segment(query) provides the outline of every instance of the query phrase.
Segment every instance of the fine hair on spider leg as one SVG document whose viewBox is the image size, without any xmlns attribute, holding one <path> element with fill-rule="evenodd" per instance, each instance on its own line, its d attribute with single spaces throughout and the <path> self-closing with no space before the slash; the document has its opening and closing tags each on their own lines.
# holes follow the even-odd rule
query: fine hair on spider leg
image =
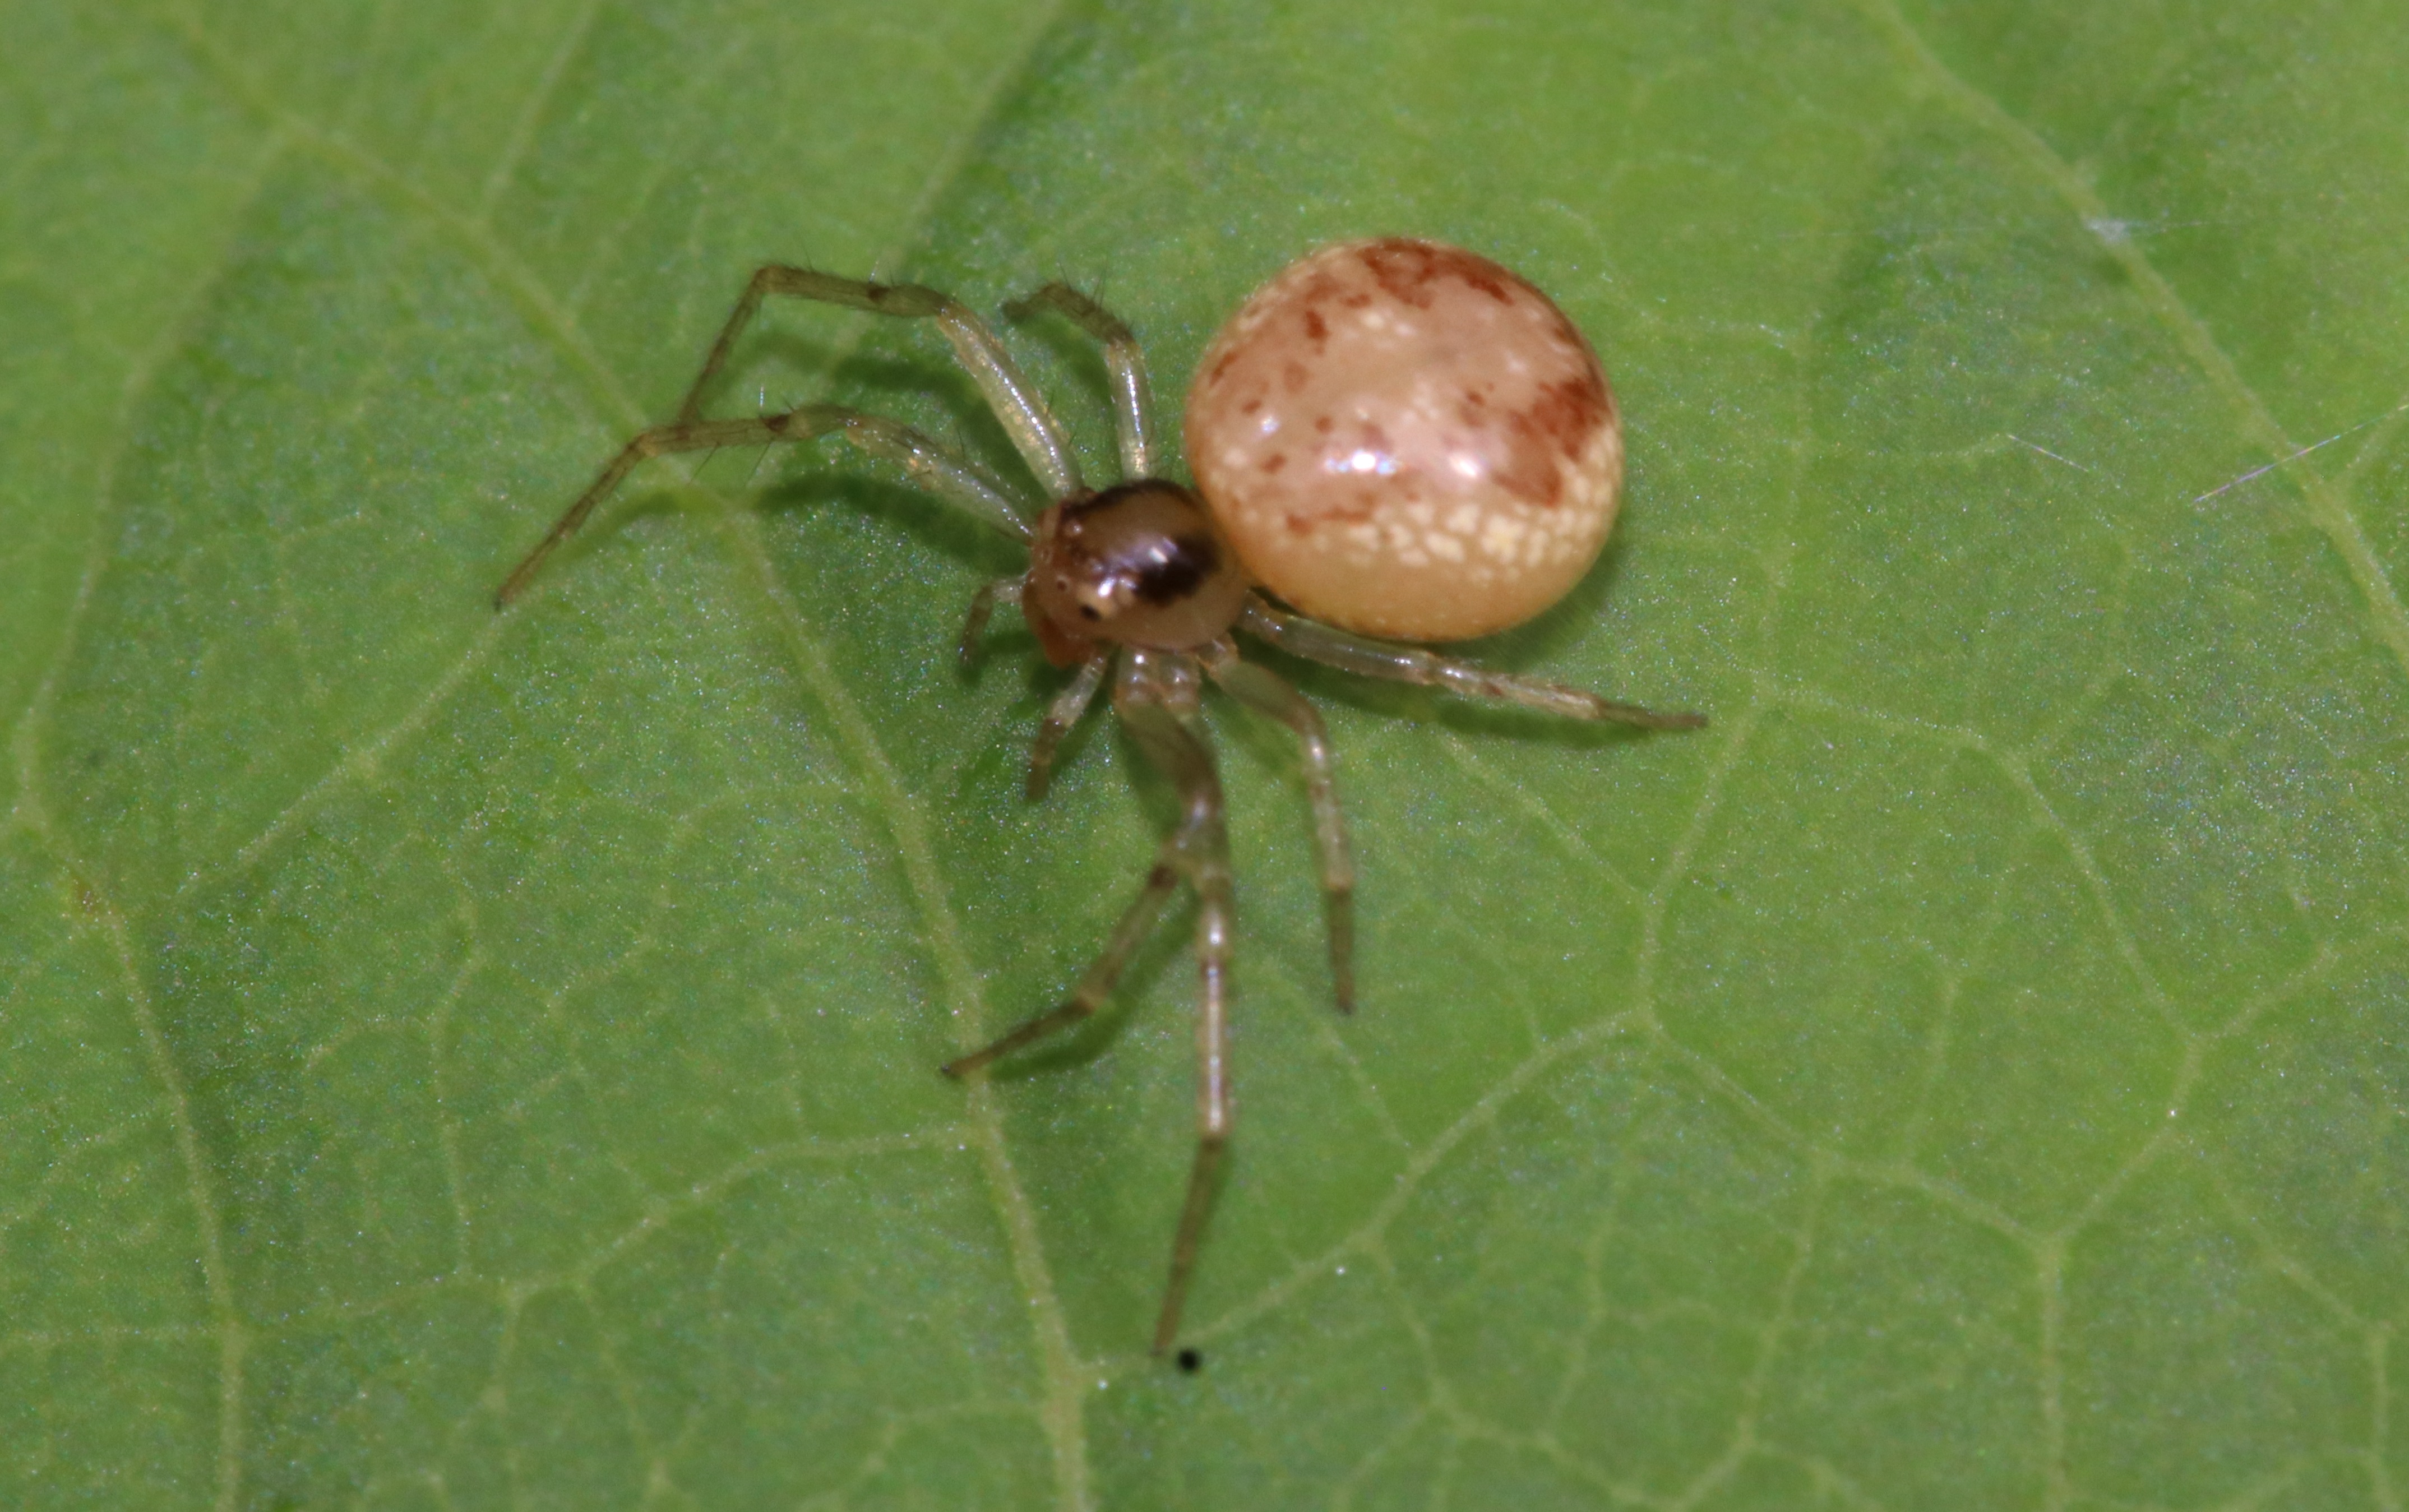
<svg viewBox="0 0 2409 1512">
<path fill-rule="evenodd" d="M 1061 425 L 986 323 L 952 296 L 923 286 L 846 279 L 782 264 L 758 268 L 720 328 L 673 419 L 631 438 L 501 583 L 497 609 L 520 598 L 548 558 L 642 463 L 658 456 L 837 438 L 1031 550 L 1027 573 L 977 586 L 962 620 L 958 655 L 970 667 L 999 603 L 1017 607 L 1049 662 L 1071 674 L 1046 705 L 1029 750 L 1027 796 L 1043 796 L 1059 751 L 1099 696 L 1177 796 L 1178 816 L 1102 945 L 1061 1001 L 942 1067 L 959 1078 L 1087 1020 L 1101 1009 L 1183 885 L 1196 898 L 1195 1142 L 1152 1343 L 1161 1355 L 1175 1346 L 1233 1121 L 1228 1037 L 1235 914 L 1224 794 L 1200 710 L 1204 682 L 1291 732 L 1297 744 L 1325 911 L 1332 993 L 1342 1013 L 1354 1007 L 1355 871 L 1327 728 L 1310 701 L 1268 667 L 1240 657 L 1237 633 L 1349 672 L 1576 718 L 1671 731 L 1700 728 L 1704 715 L 1656 712 L 1553 683 L 1493 670 L 1403 642 L 1490 632 L 1539 613 L 1588 569 L 1612 519 L 1622 465 L 1619 417 L 1594 353 L 1547 296 L 1493 262 L 1434 243 L 1388 238 L 1322 249 L 1257 291 L 1208 346 L 1188 405 L 1185 448 L 1200 487 L 1166 479 L 1146 361 L 1134 331 L 1094 296 L 1058 280 L 1005 306 L 1008 318 L 1061 317 L 1103 349 L 1119 476 L 1091 490 Z M 772 295 L 934 324 L 1001 424 L 1045 496 L 1042 508 L 924 434 L 885 416 L 822 402 L 735 419 L 705 418 L 700 404 L 765 300 Z M 1450 393 L 1454 430 L 1436 430 L 1424 396 Z M 1172 1356 L 1183 1371 L 1202 1363 L 1192 1346 Z"/>
</svg>

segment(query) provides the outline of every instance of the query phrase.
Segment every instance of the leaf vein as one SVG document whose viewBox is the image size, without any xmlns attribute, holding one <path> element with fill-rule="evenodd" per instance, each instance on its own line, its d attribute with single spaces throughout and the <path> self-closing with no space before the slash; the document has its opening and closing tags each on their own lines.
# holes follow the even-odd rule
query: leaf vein
<svg viewBox="0 0 2409 1512">
<path fill-rule="evenodd" d="M 2101 236 L 2100 246 L 2142 292 L 2142 302 L 2218 394 L 2235 410 L 2249 439 L 2284 462 L 2301 461 L 2308 519 L 2337 553 L 2368 608 L 2373 629 L 2404 674 L 2409 674 L 2409 612 L 2390 582 L 2388 572 L 2337 484 L 2306 463 L 2306 450 L 2296 445 L 2209 330 L 2129 236 Z M 1950 67 L 1909 23 L 1893 0 L 1855 0 L 1861 11 L 1892 37 L 1897 51 L 1950 103 L 2020 155 L 2087 228 L 2121 224 L 2087 181 L 2033 129 Z"/>
</svg>

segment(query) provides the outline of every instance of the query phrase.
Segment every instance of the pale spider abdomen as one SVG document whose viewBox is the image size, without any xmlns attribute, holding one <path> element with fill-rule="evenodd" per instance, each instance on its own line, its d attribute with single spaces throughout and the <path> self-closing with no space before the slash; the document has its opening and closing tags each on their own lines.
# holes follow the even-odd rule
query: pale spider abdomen
<svg viewBox="0 0 2409 1512">
<path fill-rule="evenodd" d="M 1252 577 L 1304 612 L 1350 630 L 1412 641 L 1464 639 L 1511 627 L 1554 605 L 1590 569 L 1613 522 L 1623 460 L 1618 415 L 1601 367 L 1583 337 L 1544 294 L 1510 270 L 1458 247 L 1387 238 L 1330 246 L 1292 265 L 1248 298 L 1202 355 L 1185 419 L 1188 458 L 1201 489 Z"/>
</svg>

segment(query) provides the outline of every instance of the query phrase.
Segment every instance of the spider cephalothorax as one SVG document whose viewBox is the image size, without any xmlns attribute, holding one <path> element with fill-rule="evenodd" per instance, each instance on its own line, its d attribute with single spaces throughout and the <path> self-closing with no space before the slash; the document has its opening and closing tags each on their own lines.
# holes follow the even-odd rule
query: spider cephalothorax
<svg viewBox="0 0 2409 1512">
<path fill-rule="evenodd" d="M 1130 328 L 1086 295 L 1054 283 L 1006 309 L 1016 318 L 1050 309 L 1103 342 L 1111 377 L 1121 483 L 1090 491 L 1060 424 L 985 323 L 952 297 L 918 285 L 884 285 L 777 265 L 757 270 L 672 421 L 633 438 L 502 584 L 497 605 L 517 597 L 547 556 L 642 460 L 659 454 L 841 435 L 861 452 L 901 466 L 931 492 L 1030 544 L 1029 572 L 977 590 L 961 642 L 967 659 L 997 601 L 1017 603 L 1050 662 L 1077 670 L 1047 709 L 1032 748 L 1028 788 L 1042 793 L 1056 749 L 1110 677 L 1112 706 L 1146 756 L 1180 790 L 1180 818 L 1104 948 L 1062 1004 L 943 1068 L 960 1076 L 1094 1013 L 1183 880 L 1199 898 L 1199 1139 L 1154 1343 L 1159 1353 L 1174 1342 L 1232 1112 L 1225 1044 L 1233 894 L 1220 785 L 1198 713 L 1204 678 L 1297 734 L 1313 815 L 1334 990 L 1341 1010 L 1352 1007 L 1352 868 L 1320 716 L 1283 678 L 1238 656 L 1233 630 L 1334 668 L 1580 717 L 1669 729 L 1703 726 L 1698 714 L 1661 714 L 1572 688 L 1501 673 L 1370 634 L 1435 641 L 1485 633 L 1528 620 L 1559 599 L 1594 558 L 1612 521 L 1623 464 L 1619 421 L 1602 369 L 1577 328 L 1536 288 L 1486 258 L 1435 243 L 1393 238 L 1328 247 L 1286 269 L 1242 306 L 1205 351 L 1188 407 L 1187 445 L 1199 490 L 1159 478 L 1147 367 Z M 748 419 L 702 419 L 700 400 L 763 298 L 773 293 L 938 324 L 1045 492 L 1035 502 L 901 423 L 825 403 Z M 1268 585 L 1302 613 L 1277 607 L 1255 585 Z"/>
<path fill-rule="evenodd" d="M 1047 509 L 1036 522 L 1030 573 L 1023 581 L 1021 607 L 1048 658 L 1060 667 L 1077 665 L 1105 641 L 1172 652 L 1191 651 L 1227 634 L 1238 619 L 1249 585 L 1243 569 L 1201 498 L 1181 484 L 1159 479 L 1138 479 Z"/>
</svg>

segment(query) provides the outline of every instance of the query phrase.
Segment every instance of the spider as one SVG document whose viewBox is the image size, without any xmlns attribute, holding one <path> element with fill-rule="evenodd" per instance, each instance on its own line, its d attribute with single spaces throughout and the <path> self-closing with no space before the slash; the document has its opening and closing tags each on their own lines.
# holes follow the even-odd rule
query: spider
<svg viewBox="0 0 2409 1512">
<path fill-rule="evenodd" d="M 957 299 L 924 286 L 858 281 L 779 264 L 758 268 L 727 320 L 674 419 L 631 439 L 501 584 L 495 604 L 504 608 L 636 466 L 661 454 L 840 436 L 861 453 L 898 465 L 933 495 L 1029 545 L 1030 570 L 975 590 L 959 644 L 968 664 L 997 604 L 1017 605 L 1050 662 L 1074 673 L 1045 713 L 1029 756 L 1027 794 L 1041 797 L 1060 742 L 1108 683 L 1111 706 L 1143 755 L 1176 787 L 1180 816 L 1102 949 L 1063 1002 L 941 1069 L 958 1079 L 1095 1014 L 1183 881 L 1198 899 L 1197 1142 L 1153 1342 L 1158 1356 L 1174 1345 L 1233 1113 L 1226 1046 L 1233 899 L 1221 789 L 1199 710 L 1208 678 L 1247 707 L 1288 726 L 1299 742 L 1327 917 L 1328 957 L 1338 1010 L 1353 1009 L 1353 870 L 1322 719 L 1285 679 L 1237 654 L 1235 631 L 1312 662 L 1568 716 L 1669 730 L 1703 727 L 1701 714 L 1662 713 L 1434 654 L 1397 641 L 1462 639 L 1521 624 L 1553 604 L 1589 569 L 1612 522 L 1622 462 L 1619 419 L 1601 367 L 1578 330 L 1539 290 L 1493 262 L 1436 242 L 1387 238 L 1329 246 L 1289 267 L 1242 305 L 1203 354 L 1185 419 L 1194 488 L 1164 477 L 1146 363 L 1131 328 L 1090 296 L 1058 281 L 1004 307 L 1014 322 L 1050 310 L 1101 343 L 1110 380 L 1121 482 L 1091 489 L 1060 425 L 988 324 Z M 775 294 L 937 324 L 1046 495 L 1042 506 L 902 423 L 829 403 L 748 418 L 705 419 L 700 400 L 766 297 Z"/>
</svg>

